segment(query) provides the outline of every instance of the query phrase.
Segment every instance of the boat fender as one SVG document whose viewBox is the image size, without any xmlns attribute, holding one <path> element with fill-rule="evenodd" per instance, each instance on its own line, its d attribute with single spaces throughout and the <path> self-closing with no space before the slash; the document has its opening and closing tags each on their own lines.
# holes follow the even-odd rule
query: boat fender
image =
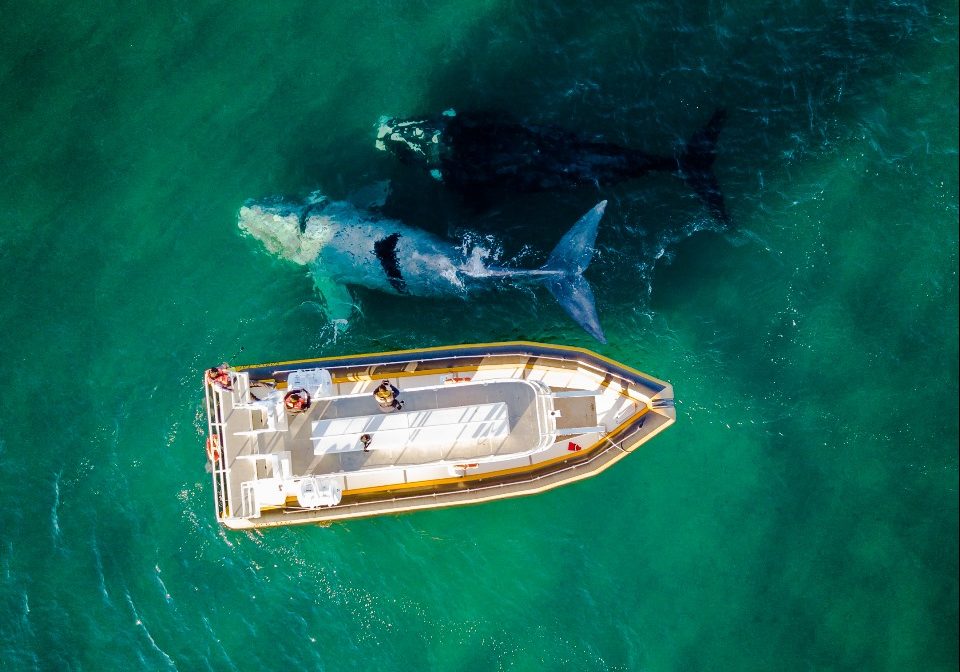
<svg viewBox="0 0 960 672">
<path fill-rule="evenodd" d="M 219 440 L 216 435 L 211 435 L 206 442 L 206 450 L 208 459 L 214 463 L 218 462 L 220 459 L 220 449 Z"/>
</svg>

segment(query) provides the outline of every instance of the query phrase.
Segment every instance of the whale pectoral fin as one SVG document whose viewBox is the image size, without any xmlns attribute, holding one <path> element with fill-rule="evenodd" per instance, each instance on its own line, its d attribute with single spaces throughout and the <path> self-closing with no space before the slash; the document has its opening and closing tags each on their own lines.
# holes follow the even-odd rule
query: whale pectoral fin
<svg viewBox="0 0 960 672">
<path fill-rule="evenodd" d="M 389 196 L 390 190 L 390 180 L 382 180 L 358 189 L 349 195 L 346 200 L 359 209 L 367 210 L 370 209 L 380 209 L 384 207 Z"/>
<path fill-rule="evenodd" d="M 324 305 L 324 310 L 329 321 L 343 326 L 347 324 L 355 307 L 354 302 L 347 288 L 329 276 L 314 276 L 315 285 Z"/>
</svg>

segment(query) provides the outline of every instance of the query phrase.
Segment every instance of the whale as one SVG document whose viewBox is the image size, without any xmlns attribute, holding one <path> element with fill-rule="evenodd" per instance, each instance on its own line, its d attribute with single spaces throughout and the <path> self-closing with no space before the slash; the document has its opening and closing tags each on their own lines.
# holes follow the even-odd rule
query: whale
<svg viewBox="0 0 960 672">
<path fill-rule="evenodd" d="M 375 147 L 406 164 L 415 165 L 452 189 L 471 197 L 495 188 L 531 192 L 572 188 L 586 184 L 602 187 L 655 172 L 670 173 L 682 179 L 702 200 L 714 218 L 726 224 L 730 220 L 713 168 L 719 135 L 726 118 L 725 110 L 717 109 L 703 128 L 696 133 L 673 155 L 657 155 L 604 142 L 584 139 L 563 128 L 523 124 L 508 117 L 485 112 L 463 113 L 450 109 L 439 115 L 413 118 L 382 117 L 377 121 Z"/>
<path fill-rule="evenodd" d="M 580 218 L 559 241 L 542 267 L 529 269 L 503 267 L 489 262 L 478 248 L 466 255 L 463 246 L 379 213 L 382 200 L 366 206 L 357 199 L 333 200 L 317 192 L 301 203 L 275 199 L 247 201 L 238 212 L 238 225 L 243 233 L 260 241 L 269 253 L 309 269 L 329 321 L 345 328 L 355 307 L 348 286 L 359 286 L 398 296 L 437 297 L 451 295 L 463 297 L 504 280 L 543 284 L 568 315 L 599 342 L 607 343 L 596 312 L 593 290 L 583 275 L 592 259 L 597 232 L 607 201 L 601 201 Z"/>
</svg>

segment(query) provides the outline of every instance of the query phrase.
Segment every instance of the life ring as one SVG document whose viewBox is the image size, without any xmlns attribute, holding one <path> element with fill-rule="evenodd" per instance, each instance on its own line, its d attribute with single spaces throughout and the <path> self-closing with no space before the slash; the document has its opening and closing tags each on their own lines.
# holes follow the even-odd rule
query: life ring
<svg viewBox="0 0 960 672">
<path fill-rule="evenodd" d="M 214 463 L 218 462 L 220 459 L 220 450 L 219 439 L 216 435 L 212 435 L 206 439 L 206 450 L 208 459 Z"/>
</svg>

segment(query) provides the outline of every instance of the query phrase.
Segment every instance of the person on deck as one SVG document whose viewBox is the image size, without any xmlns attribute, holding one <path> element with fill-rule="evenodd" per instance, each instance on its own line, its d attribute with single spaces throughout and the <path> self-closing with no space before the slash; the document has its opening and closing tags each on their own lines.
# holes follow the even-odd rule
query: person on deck
<svg viewBox="0 0 960 672">
<path fill-rule="evenodd" d="M 284 405 L 286 409 L 292 413 L 299 413 L 304 411 L 310 407 L 310 396 L 305 390 L 297 389 L 287 393 L 284 398 Z"/>
<path fill-rule="evenodd" d="M 220 367 L 214 367 L 207 370 L 206 375 L 207 381 L 225 390 L 232 390 L 232 383 L 228 367 L 225 364 Z"/>
<path fill-rule="evenodd" d="M 374 390 L 373 394 L 379 406 L 381 412 L 391 412 L 402 409 L 403 402 L 396 398 L 400 391 L 388 381 L 385 380 Z"/>
</svg>

